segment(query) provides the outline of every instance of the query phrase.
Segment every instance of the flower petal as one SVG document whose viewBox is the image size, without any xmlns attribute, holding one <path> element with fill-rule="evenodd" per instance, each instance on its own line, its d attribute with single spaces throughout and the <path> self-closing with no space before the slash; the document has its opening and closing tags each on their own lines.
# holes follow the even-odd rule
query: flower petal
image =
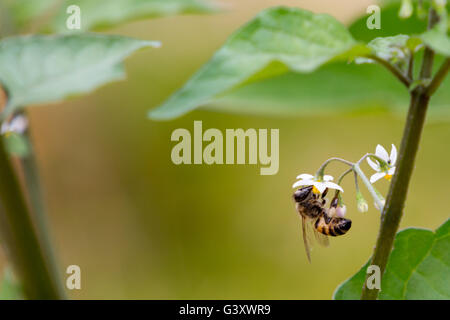
<svg viewBox="0 0 450 320">
<path fill-rule="evenodd" d="M 332 181 L 334 179 L 333 176 L 329 175 L 324 175 L 323 179 L 324 179 L 325 182 L 330 181 Z"/>
<path fill-rule="evenodd" d="M 315 177 L 314 176 L 309 174 L 301 174 L 297 176 L 296 179 L 311 180 Z"/>
<path fill-rule="evenodd" d="M 375 162 L 368 157 L 369 158 L 366 158 L 367 161 L 370 166 L 371 167 L 376 171 L 380 171 L 380 167 L 378 163 L 379 162 Z"/>
<path fill-rule="evenodd" d="M 394 144 L 392 144 L 392 147 L 390 157 L 390 163 L 391 165 L 395 165 L 397 158 L 397 150 Z"/>
<path fill-rule="evenodd" d="M 300 180 L 296 182 L 295 182 L 292 187 L 293 188 L 295 188 L 301 186 L 305 186 L 314 185 L 315 182 L 311 180 Z"/>
<path fill-rule="evenodd" d="M 343 192 L 345 191 L 337 184 L 332 182 L 325 182 L 324 184 L 326 188 L 341 190 L 339 191 Z"/>
<path fill-rule="evenodd" d="M 390 161 L 389 160 L 389 155 L 385 148 L 380 145 L 377 145 L 376 150 L 376 155 L 382 159 L 386 162 Z"/>
<path fill-rule="evenodd" d="M 372 184 L 382 178 L 387 174 L 383 172 L 378 172 L 374 174 L 373 174 L 370 179 L 370 181 Z"/>
<path fill-rule="evenodd" d="M 326 184 L 326 183 L 321 182 L 317 182 L 315 180 L 313 185 L 318 189 L 320 193 L 323 193 L 327 187 Z"/>
</svg>

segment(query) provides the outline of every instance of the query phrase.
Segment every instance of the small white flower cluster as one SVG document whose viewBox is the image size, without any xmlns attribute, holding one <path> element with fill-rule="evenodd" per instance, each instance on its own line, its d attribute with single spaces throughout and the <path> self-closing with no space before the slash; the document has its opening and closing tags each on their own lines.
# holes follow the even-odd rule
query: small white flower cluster
<svg viewBox="0 0 450 320">
<path fill-rule="evenodd" d="M 334 179 L 332 176 L 328 175 L 324 175 L 322 179 L 309 174 L 301 174 L 297 176 L 298 181 L 293 184 L 293 188 L 295 188 L 301 186 L 313 186 L 313 192 L 317 194 L 320 194 L 324 192 L 327 188 L 332 189 L 336 189 L 341 191 L 344 192 L 342 188 L 338 185 L 332 182 L 330 182 Z"/>
<path fill-rule="evenodd" d="M 375 154 L 368 154 L 352 167 L 356 174 L 355 166 L 361 162 L 365 157 L 370 167 L 377 172 L 370 177 L 370 183 L 365 184 L 374 190 L 370 185 L 382 178 L 390 181 L 396 170 L 397 152 L 396 147 L 392 144 L 390 155 L 382 145 L 377 145 Z M 344 192 L 343 188 L 338 184 L 331 182 L 335 179 L 332 176 L 323 174 L 323 170 L 325 166 L 323 165 L 316 175 L 306 174 L 304 173 L 297 176 L 298 181 L 295 182 L 292 187 L 297 188 L 301 186 L 313 186 L 313 192 L 316 194 L 323 194 L 327 188 L 336 190 L 336 198 L 339 192 Z M 357 186 L 357 197 L 358 209 L 362 212 L 368 211 L 368 206 Z M 337 216 L 343 217 L 346 211 L 346 207 L 342 202 L 341 196 L 339 194 L 339 204 L 335 206 L 334 210 Z M 383 204 L 384 200 L 378 192 L 379 202 Z M 339 159 L 351 165 L 352 163 Z M 365 182 L 369 179 L 365 178 Z M 364 176 L 361 172 L 360 174 Z"/>
</svg>

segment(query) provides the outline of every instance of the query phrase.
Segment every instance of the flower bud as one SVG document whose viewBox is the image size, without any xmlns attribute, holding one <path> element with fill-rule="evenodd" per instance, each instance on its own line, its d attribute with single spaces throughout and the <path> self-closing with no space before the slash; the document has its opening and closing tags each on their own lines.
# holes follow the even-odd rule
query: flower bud
<svg viewBox="0 0 450 320">
<path fill-rule="evenodd" d="M 411 0 L 403 0 L 402 3 L 400 10 L 399 15 L 400 18 L 405 19 L 411 17 L 411 16 L 413 12 L 413 6 Z"/>
<path fill-rule="evenodd" d="M 366 200 L 364 198 L 361 192 L 359 191 L 357 191 L 356 196 L 357 203 L 357 207 L 360 212 L 367 212 L 368 210 L 368 204 Z"/>
<path fill-rule="evenodd" d="M 368 211 L 368 204 L 363 198 L 363 201 L 358 202 L 358 206 L 357 206 L 359 211 L 363 213 Z"/>
<path fill-rule="evenodd" d="M 346 213 L 346 209 L 347 210 L 345 205 L 341 206 L 338 206 L 336 209 L 336 216 L 341 218 L 345 218 L 344 217 Z"/>
</svg>

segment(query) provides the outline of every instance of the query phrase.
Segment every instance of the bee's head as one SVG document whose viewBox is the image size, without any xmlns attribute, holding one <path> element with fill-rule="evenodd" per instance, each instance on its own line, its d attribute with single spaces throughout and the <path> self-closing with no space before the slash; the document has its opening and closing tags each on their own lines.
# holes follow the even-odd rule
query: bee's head
<svg viewBox="0 0 450 320">
<path fill-rule="evenodd" d="M 293 196 L 295 201 L 298 202 L 302 202 L 307 199 L 310 194 L 312 190 L 312 187 L 310 186 L 306 187 L 304 187 L 299 189 L 295 191 Z"/>
</svg>

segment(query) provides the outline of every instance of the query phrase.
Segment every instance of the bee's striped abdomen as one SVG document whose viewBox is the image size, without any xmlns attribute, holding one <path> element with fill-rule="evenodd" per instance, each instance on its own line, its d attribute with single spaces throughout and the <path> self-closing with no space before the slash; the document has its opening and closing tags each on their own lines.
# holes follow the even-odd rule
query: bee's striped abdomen
<svg viewBox="0 0 450 320">
<path fill-rule="evenodd" d="M 317 219 L 315 223 L 315 227 L 317 231 L 328 236 L 337 236 L 345 234 L 349 230 L 351 226 L 351 220 L 346 219 L 342 218 L 330 218 L 326 215 L 323 215 Z"/>
</svg>

